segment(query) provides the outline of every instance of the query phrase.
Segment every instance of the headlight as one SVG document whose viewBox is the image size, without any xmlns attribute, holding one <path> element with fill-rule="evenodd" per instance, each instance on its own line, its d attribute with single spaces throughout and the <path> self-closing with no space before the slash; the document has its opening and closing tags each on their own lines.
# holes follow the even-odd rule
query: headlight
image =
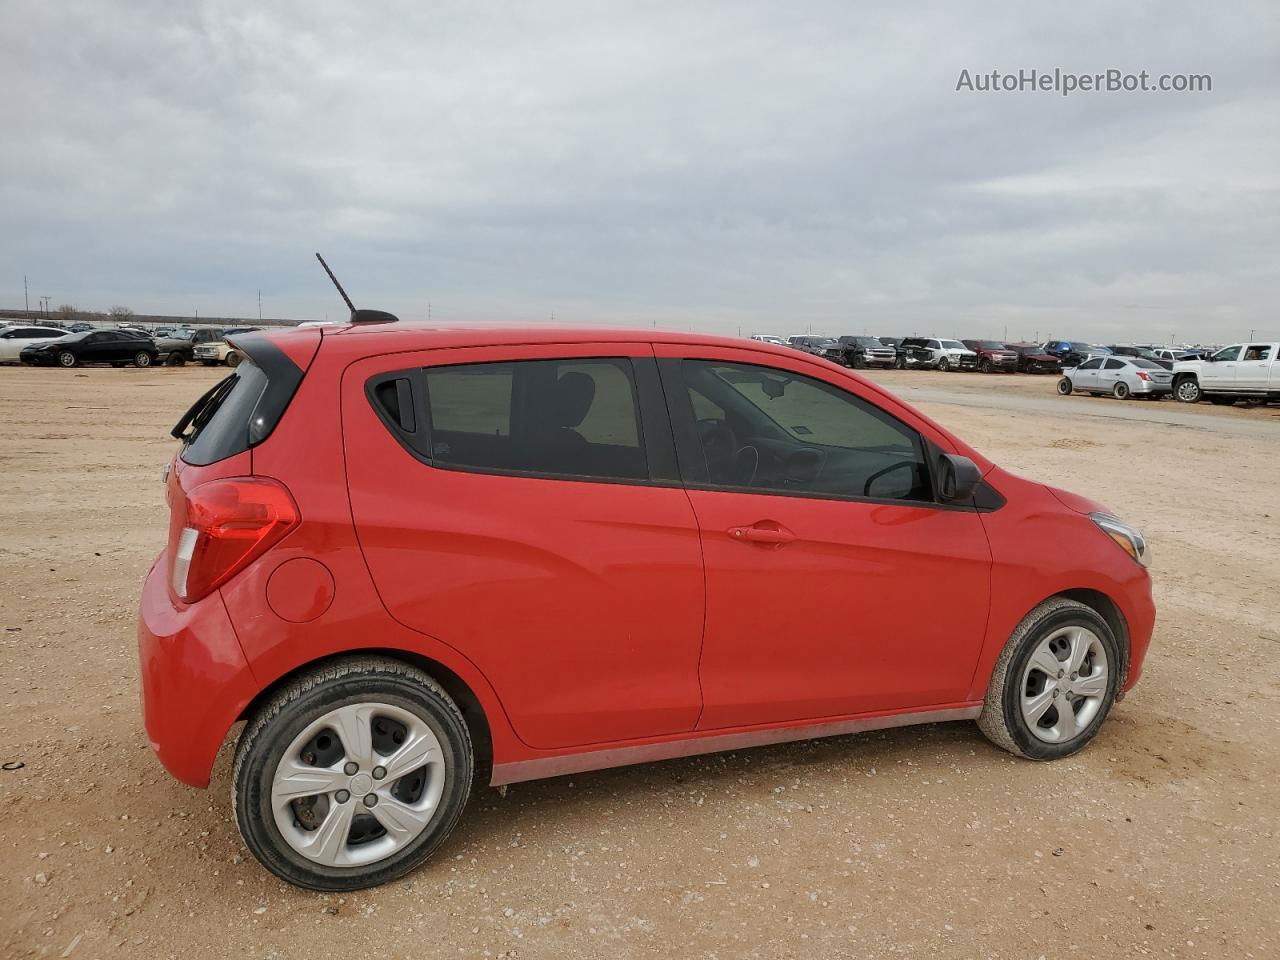
<svg viewBox="0 0 1280 960">
<path fill-rule="evenodd" d="M 1149 562 L 1149 551 L 1144 537 L 1139 531 L 1114 517 L 1103 513 L 1092 513 L 1089 518 L 1109 537 L 1137 562 L 1145 567 Z"/>
</svg>

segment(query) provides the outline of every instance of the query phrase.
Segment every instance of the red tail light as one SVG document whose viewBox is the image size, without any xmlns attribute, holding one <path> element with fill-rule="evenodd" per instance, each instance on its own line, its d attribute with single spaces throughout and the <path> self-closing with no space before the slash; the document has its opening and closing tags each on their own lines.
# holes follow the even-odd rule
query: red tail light
<svg viewBox="0 0 1280 960">
<path fill-rule="evenodd" d="M 176 542 L 170 544 L 173 561 L 171 583 L 174 593 L 185 602 L 193 602 L 207 595 L 277 543 L 299 523 L 298 511 L 287 489 L 279 481 L 263 478 L 242 477 L 215 480 L 199 485 L 185 495 L 185 521 L 180 528 L 175 522 Z"/>
<path fill-rule="evenodd" d="M 1137 376 L 1140 380 L 1147 381 L 1150 379 L 1149 375 L 1144 371 L 1138 370 L 1140 371 L 1135 371 Z"/>
</svg>

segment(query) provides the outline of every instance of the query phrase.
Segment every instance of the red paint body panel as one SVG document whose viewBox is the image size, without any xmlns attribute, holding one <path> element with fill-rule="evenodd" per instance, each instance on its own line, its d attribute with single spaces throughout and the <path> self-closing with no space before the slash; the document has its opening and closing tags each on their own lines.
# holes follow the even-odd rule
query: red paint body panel
<svg viewBox="0 0 1280 960">
<path fill-rule="evenodd" d="M 1139 678 L 1154 627 L 1155 614 L 1149 574 L 1079 510 L 1068 508 L 1050 488 L 995 468 L 986 478 L 1009 501 L 999 510 L 981 515 L 995 557 L 992 570 L 992 608 L 986 641 L 969 692 L 980 697 L 1002 646 L 1027 612 L 1042 601 L 1057 594 L 1080 589 L 1094 590 L 1109 597 L 1120 610 L 1129 636 L 1130 661 L 1124 690 L 1131 689 Z M 1077 507 L 1098 508 L 1097 504 L 1075 497 Z"/>
<path fill-rule="evenodd" d="M 428 466 L 409 454 L 381 424 L 365 396 L 364 385 L 374 374 L 414 366 L 553 356 L 653 356 L 648 345 L 612 343 L 553 348 L 443 350 L 378 358 L 352 365 L 343 379 L 343 420 L 351 501 L 360 542 L 383 602 L 396 620 L 465 652 L 499 690 L 520 739 L 534 747 L 559 747 L 692 730 L 701 709 L 697 669 L 703 619 L 703 571 L 697 531 L 687 495 L 680 488 L 475 473 Z"/>
<path fill-rule="evenodd" d="M 140 607 L 138 635 L 145 724 L 150 743 L 166 768 L 179 780 L 195 787 L 207 787 L 213 761 L 228 729 L 260 689 L 241 650 L 220 596 L 215 593 L 190 606 L 175 603 L 167 583 L 167 552 L 158 559 L 145 580 Z"/>
<path fill-rule="evenodd" d="M 929 419 L 843 367 L 795 351 L 723 338 L 592 330 L 430 329 L 399 324 L 372 328 L 323 328 L 270 336 L 307 373 L 273 433 L 251 451 L 202 468 L 176 461 L 168 489 L 173 504 L 200 482 L 250 474 L 284 482 L 302 515 L 299 526 L 209 597 L 188 606 L 172 597 L 167 553 L 146 579 L 138 633 L 148 734 L 166 766 L 185 783 L 205 785 L 218 746 L 247 705 L 278 680 L 320 659 L 363 650 L 393 651 L 438 662 L 472 691 L 490 730 L 496 782 L 759 742 L 973 713 L 981 701 L 993 662 L 1018 621 L 1041 600 L 1066 590 L 1094 589 L 1116 602 L 1132 647 L 1127 688 L 1137 681 L 1154 622 L 1148 575 L 1080 512 L 1097 506 L 1005 473 Z M 374 373 L 442 363 L 569 356 L 652 356 L 656 354 L 765 364 L 826 380 L 883 408 L 947 451 L 971 457 L 1008 502 L 992 512 L 687 489 L 677 484 L 607 483 L 449 470 L 422 463 L 398 443 L 373 411 L 363 389 Z M 271 594 L 278 608 L 309 623 L 283 619 L 266 599 L 273 573 L 298 558 L 323 565 L 333 579 L 327 605 L 291 595 L 287 570 Z M 760 521 L 787 528 L 796 538 L 781 545 L 733 541 L 725 531 Z M 314 595 L 313 577 L 293 585 Z"/>
</svg>

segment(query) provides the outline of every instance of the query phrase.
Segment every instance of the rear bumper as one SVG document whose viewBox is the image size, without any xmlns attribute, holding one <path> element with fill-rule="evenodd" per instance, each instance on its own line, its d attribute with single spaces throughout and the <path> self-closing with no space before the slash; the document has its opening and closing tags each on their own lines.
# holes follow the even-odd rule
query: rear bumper
<svg viewBox="0 0 1280 960">
<path fill-rule="evenodd" d="M 1147 394 L 1167 394 L 1172 392 L 1172 384 L 1159 384 L 1147 381 L 1139 381 L 1139 383 L 1132 388 L 1132 393 Z"/>
<path fill-rule="evenodd" d="M 228 730 L 258 691 L 220 595 L 218 591 L 190 606 L 174 602 L 165 581 L 165 556 L 161 556 L 146 577 L 139 611 L 138 640 L 144 722 L 150 745 L 166 769 L 178 780 L 195 787 L 207 787 L 214 759 Z"/>
</svg>

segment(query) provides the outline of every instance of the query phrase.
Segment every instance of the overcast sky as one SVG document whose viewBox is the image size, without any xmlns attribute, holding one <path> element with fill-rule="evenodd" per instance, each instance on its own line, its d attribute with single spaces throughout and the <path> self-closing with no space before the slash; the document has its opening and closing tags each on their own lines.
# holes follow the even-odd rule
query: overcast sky
<svg viewBox="0 0 1280 960">
<path fill-rule="evenodd" d="M 340 317 L 343 309 L 312 257 L 322 251 L 359 304 L 433 320 L 599 323 L 735 332 L 1058 336 L 1107 341 L 1224 341 L 1280 332 L 1280 3 L 871 4 L 802 2 L 540 3 L 156 2 L 5 0 L 0 6 L 0 306 L 22 306 L 24 272 L 32 294 L 97 310 L 120 302 L 142 313 L 256 316 L 259 287 L 265 316 Z M 1211 93 L 956 92 L 959 75 L 1023 69 L 1211 74 Z"/>
</svg>

